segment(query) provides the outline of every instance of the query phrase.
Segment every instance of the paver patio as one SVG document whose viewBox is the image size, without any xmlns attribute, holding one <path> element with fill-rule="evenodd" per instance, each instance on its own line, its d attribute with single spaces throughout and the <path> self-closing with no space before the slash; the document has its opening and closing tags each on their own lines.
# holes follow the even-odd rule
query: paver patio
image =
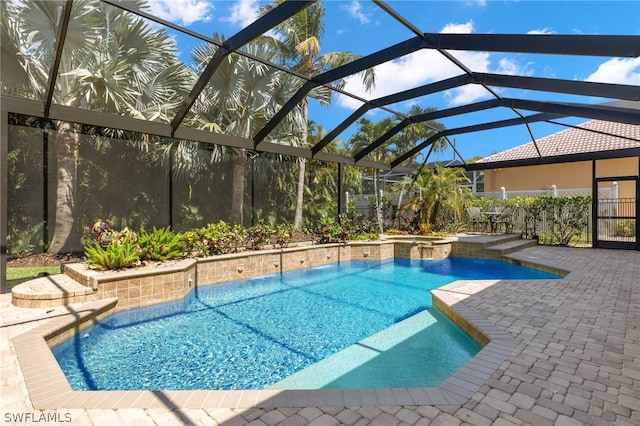
<svg viewBox="0 0 640 426">
<path fill-rule="evenodd" d="M 499 281 L 488 286 L 460 283 L 450 290 L 461 303 L 513 337 L 518 345 L 495 372 L 466 403 L 460 405 L 406 406 L 398 405 L 338 407 L 218 408 L 219 404 L 202 401 L 202 408 L 181 409 L 171 402 L 153 408 L 111 409 L 66 409 L 38 411 L 33 408 L 11 340 L 48 320 L 81 306 L 34 309 L 17 308 L 10 304 L 11 294 L 0 295 L 1 321 L 0 353 L 2 357 L 1 386 L 2 421 L 6 424 L 155 425 L 195 424 L 212 425 L 312 425 L 363 424 L 396 425 L 404 424 L 479 425 L 501 424 L 564 425 L 593 424 L 640 425 L 640 252 L 552 247 L 532 247 L 514 253 L 509 257 L 573 271 L 570 279 L 543 281 Z"/>
</svg>

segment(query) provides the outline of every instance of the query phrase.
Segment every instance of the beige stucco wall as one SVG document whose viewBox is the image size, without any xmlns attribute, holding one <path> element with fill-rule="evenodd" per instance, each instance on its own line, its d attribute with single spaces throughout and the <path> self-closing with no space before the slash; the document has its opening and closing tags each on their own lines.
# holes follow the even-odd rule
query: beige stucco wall
<svg viewBox="0 0 640 426">
<path fill-rule="evenodd" d="M 521 167 L 485 170 L 485 192 L 499 192 L 502 186 L 508 191 L 544 190 L 554 185 L 559 189 L 592 188 L 592 161 Z M 638 157 L 617 159 L 601 160 L 596 161 L 596 176 L 602 177 L 638 176 Z M 620 184 L 619 197 L 635 197 L 633 186 Z"/>
</svg>

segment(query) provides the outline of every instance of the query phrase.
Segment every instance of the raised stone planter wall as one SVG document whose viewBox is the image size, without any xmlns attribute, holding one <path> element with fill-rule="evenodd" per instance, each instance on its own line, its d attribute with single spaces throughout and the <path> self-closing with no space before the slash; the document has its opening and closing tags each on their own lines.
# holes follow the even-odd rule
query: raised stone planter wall
<svg viewBox="0 0 640 426">
<path fill-rule="evenodd" d="M 502 258 L 500 251 L 489 249 L 492 242 L 481 239 L 474 241 L 460 241 L 455 238 L 449 239 L 409 236 L 386 236 L 380 241 L 357 241 L 344 244 L 329 244 L 243 252 L 210 257 L 167 262 L 119 271 L 96 271 L 81 263 L 65 265 L 64 275 L 53 276 L 39 282 L 31 281 L 15 287 L 12 291 L 14 305 L 22 307 L 45 307 L 114 298 L 118 299 L 117 310 L 123 310 L 181 299 L 195 287 L 208 285 L 352 260 L 387 260 L 396 257 L 412 259 L 431 258 L 444 258 L 450 255 L 486 258 Z"/>
<path fill-rule="evenodd" d="M 394 258 L 394 243 L 390 241 L 378 241 L 376 242 L 355 242 L 347 244 L 333 244 L 258 251 L 252 251 L 202 258 L 163 263 L 155 266 L 119 271 L 97 271 L 89 268 L 84 264 L 69 264 L 65 266 L 65 275 L 93 290 L 94 300 L 118 298 L 117 311 L 140 307 L 181 299 L 196 286 L 202 286 L 318 266 L 355 259 L 382 260 Z"/>
</svg>

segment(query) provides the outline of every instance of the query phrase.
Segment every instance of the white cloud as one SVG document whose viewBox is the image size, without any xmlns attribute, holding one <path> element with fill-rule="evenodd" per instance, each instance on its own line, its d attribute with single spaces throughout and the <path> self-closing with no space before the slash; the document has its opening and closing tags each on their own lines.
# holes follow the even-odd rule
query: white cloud
<svg viewBox="0 0 640 426">
<path fill-rule="evenodd" d="M 553 30 L 549 28 L 545 27 L 546 28 L 539 29 L 535 29 L 528 32 L 527 33 L 527 34 L 532 35 L 547 35 L 556 34 L 556 31 Z"/>
<path fill-rule="evenodd" d="M 640 85 L 640 58 L 613 58 L 601 64 L 596 71 L 586 78 L 586 81 L 608 83 L 635 85 Z"/>
<path fill-rule="evenodd" d="M 376 86 L 371 92 L 367 92 L 361 82 L 361 78 L 357 75 L 347 77 L 345 90 L 366 99 L 373 99 L 410 89 L 461 74 L 464 72 L 436 50 L 424 49 L 375 67 Z M 488 92 L 480 85 L 468 85 L 448 91 L 445 95 L 451 105 L 458 105 L 484 98 L 489 96 Z M 489 72 L 491 65 L 491 57 L 489 53 L 479 52 L 455 51 L 450 53 L 472 70 L 476 72 Z M 473 32 L 473 22 L 462 24 L 450 24 L 444 27 L 443 32 L 469 33 Z M 344 96 L 338 96 L 338 104 L 354 110 L 360 106 L 360 102 Z M 513 71 L 518 67 L 513 63 L 503 60 L 497 67 L 509 69 Z"/>
<path fill-rule="evenodd" d="M 360 1 L 356 0 L 353 0 L 347 5 L 342 6 L 343 9 L 347 10 L 352 17 L 358 20 L 361 24 L 365 24 L 370 22 L 371 14 L 363 11 L 362 5 Z"/>
<path fill-rule="evenodd" d="M 473 32 L 474 26 L 472 21 L 462 24 L 448 24 L 439 32 L 444 33 L 450 33 L 469 34 Z"/>
<path fill-rule="evenodd" d="M 228 22 L 239 27 L 245 27 L 254 22 L 258 16 L 258 8 L 259 10 L 258 0 L 239 0 L 230 7 L 229 6 L 230 16 L 222 20 Z"/>
<path fill-rule="evenodd" d="M 181 25 L 188 26 L 196 22 L 209 22 L 212 18 L 211 12 L 214 10 L 214 6 L 209 2 L 205 0 L 148 0 L 149 8 L 152 14 L 162 19 Z"/>
<path fill-rule="evenodd" d="M 511 59 L 506 57 L 498 60 L 498 66 L 495 72 L 502 74 L 513 75 L 527 76 L 531 76 L 535 73 L 529 66 L 534 64 L 531 61 L 523 66 Z"/>
</svg>

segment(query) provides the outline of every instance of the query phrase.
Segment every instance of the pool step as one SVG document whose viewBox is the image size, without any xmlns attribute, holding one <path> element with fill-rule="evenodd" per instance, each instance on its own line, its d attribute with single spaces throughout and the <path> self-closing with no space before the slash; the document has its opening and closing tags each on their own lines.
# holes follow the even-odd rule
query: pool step
<svg viewBox="0 0 640 426">
<path fill-rule="evenodd" d="M 92 289 L 83 285 L 64 274 L 57 274 L 41 277 L 20 284 L 12 288 L 12 303 L 14 306 L 27 308 L 43 308 L 73 304 L 97 300 L 97 295 Z"/>
<path fill-rule="evenodd" d="M 487 246 L 487 250 L 498 251 L 502 255 L 509 254 L 529 247 L 533 247 L 538 245 L 538 240 L 522 239 L 518 235 L 516 239 L 505 242 L 504 241 L 497 245 Z"/>
<path fill-rule="evenodd" d="M 520 234 L 499 234 L 489 235 L 485 234 L 483 235 L 469 235 L 459 236 L 457 240 L 452 246 L 452 250 L 451 254 L 454 256 L 498 259 L 505 255 L 530 247 L 538 245 L 536 240 L 523 240 Z"/>
<path fill-rule="evenodd" d="M 498 234 L 496 235 L 487 235 L 487 240 L 484 244 L 486 248 L 488 248 L 515 242 L 523 241 L 520 234 Z"/>
</svg>

